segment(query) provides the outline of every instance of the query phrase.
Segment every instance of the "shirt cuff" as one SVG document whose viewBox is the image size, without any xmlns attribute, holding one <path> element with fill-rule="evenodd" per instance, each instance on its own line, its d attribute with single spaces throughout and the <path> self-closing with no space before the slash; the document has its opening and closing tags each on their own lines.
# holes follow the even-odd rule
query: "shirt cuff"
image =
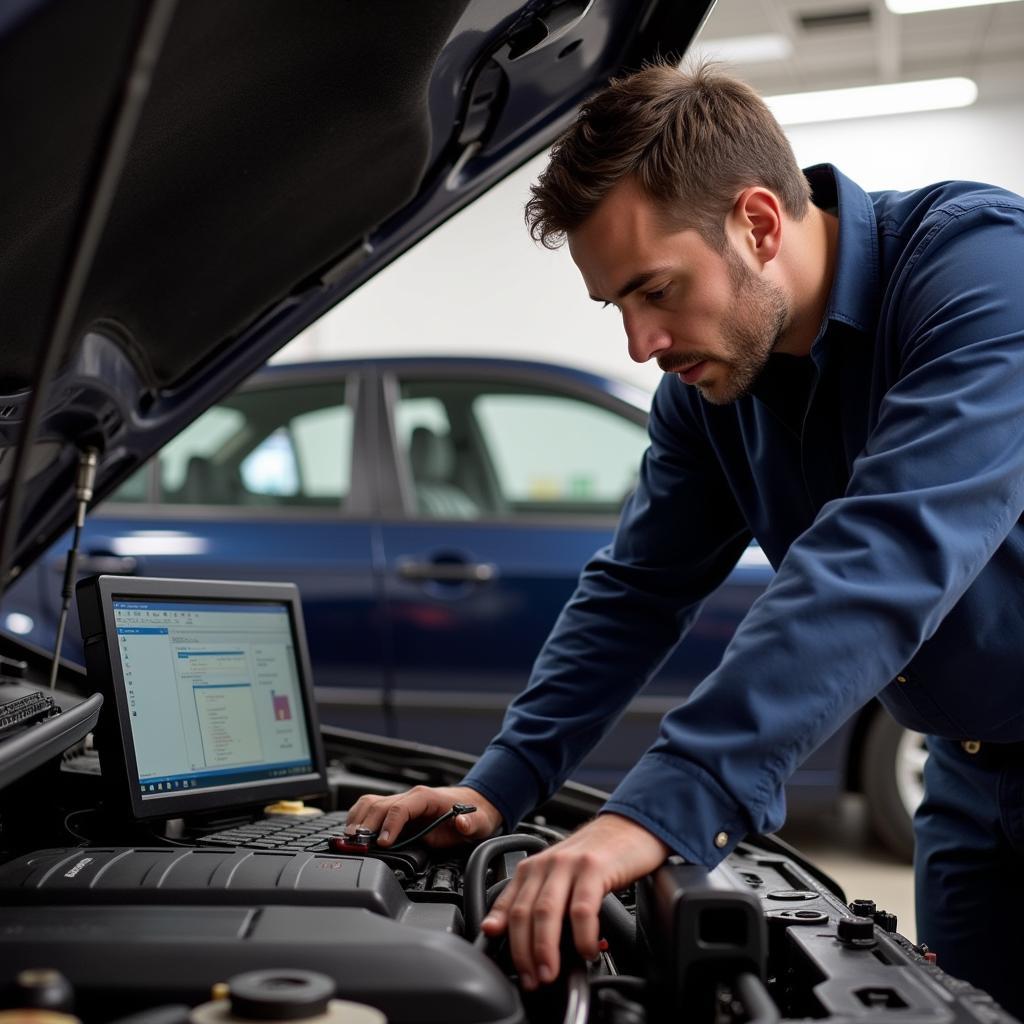
<svg viewBox="0 0 1024 1024">
<path fill-rule="evenodd" d="M 629 818 L 648 830 L 683 858 L 711 869 L 724 859 L 744 837 L 749 830 L 745 814 L 708 773 L 693 763 L 661 754 L 644 755 L 622 781 L 602 809 Z"/>
<path fill-rule="evenodd" d="M 508 748 L 492 745 L 486 749 L 474 766 L 459 784 L 474 789 L 491 802 L 501 814 L 507 829 L 512 830 L 523 816 L 533 809 L 540 801 L 541 793 L 534 771 L 526 760 Z"/>
</svg>

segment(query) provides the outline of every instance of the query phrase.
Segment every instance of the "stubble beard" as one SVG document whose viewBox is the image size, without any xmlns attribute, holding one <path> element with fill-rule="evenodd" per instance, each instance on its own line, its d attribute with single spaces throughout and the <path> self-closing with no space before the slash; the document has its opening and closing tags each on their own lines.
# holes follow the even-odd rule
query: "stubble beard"
<svg viewBox="0 0 1024 1024">
<path fill-rule="evenodd" d="M 776 347 L 791 318 L 789 305 L 785 295 L 776 284 L 759 280 L 735 252 L 728 248 L 725 256 L 733 289 L 733 311 L 723 324 L 722 333 L 728 355 L 714 359 L 719 371 L 715 383 L 694 385 L 704 400 L 715 405 L 730 404 L 745 396 L 765 366 L 771 353 Z"/>
</svg>

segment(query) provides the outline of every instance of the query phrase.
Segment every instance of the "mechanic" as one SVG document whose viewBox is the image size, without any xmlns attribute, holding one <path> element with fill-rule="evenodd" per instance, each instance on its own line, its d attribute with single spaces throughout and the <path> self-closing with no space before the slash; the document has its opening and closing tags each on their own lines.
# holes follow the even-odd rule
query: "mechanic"
<svg viewBox="0 0 1024 1024">
<path fill-rule="evenodd" d="M 1024 198 L 991 186 L 950 181 L 909 192 L 866 193 L 829 164 L 800 171 L 782 129 L 751 88 L 705 63 L 687 72 L 659 65 L 613 83 L 590 101 L 555 148 L 526 208 L 532 234 L 551 249 L 566 241 L 592 298 L 620 312 L 633 360 L 656 359 L 665 374 L 652 401 L 649 448 L 613 541 L 589 563 L 499 733 L 460 786 L 360 798 L 348 824 L 378 829 L 386 847 L 410 819 L 438 815 L 457 801 L 477 804 L 477 813 L 456 819 L 435 842 L 482 837 L 515 822 L 555 791 L 605 733 L 691 625 L 705 597 L 723 581 L 754 537 L 778 572 L 742 622 L 716 671 L 663 720 L 656 742 L 622 781 L 598 817 L 561 843 L 524 861 L 483 924 L 492 936 L 508 929 L 512 955 L 527 990 L 556 977 L 561 923 L 568 912 L 579 952 L 596 956 L 600 898 L 653 870 L 671 853 L 711 868 L 748 833 L 774 832 L 785 820 L 784 782 L 807 755 L 875 694 L 903 726 L 929 734 L 925 800 L 915 820 L 918 939 L 937 951 L 943 968 L 989 991 L 1009 1010 L 1024 1018 L 1024 999 L 1010 976 L 1024 960 L 1024 291 Z"/>
</svg>

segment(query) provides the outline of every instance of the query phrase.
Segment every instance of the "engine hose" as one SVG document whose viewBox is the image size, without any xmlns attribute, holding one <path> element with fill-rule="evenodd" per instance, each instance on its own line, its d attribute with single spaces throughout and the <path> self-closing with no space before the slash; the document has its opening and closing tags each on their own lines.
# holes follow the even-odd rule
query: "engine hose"
<svg viewBox="0 0 1024 1024">
<path fill-rule="evenodd" d="M 494 902 L 511 880 L 511 878 L 503 878 L 489 887 L 486 892 L 485 903 L 485 913 L 489 911 Z"/>
<path fill-rule="evenodd" d="M 608 941 L 618 967 L 627 971 L 637 970 L 640 965 L 636 961 L 636 923 L 633 916 L 616 896 L 608 894 L 604 897 L 600 910 L 601 933 Z M 512 879 L 506 878 L 500 880 L 489 887 L 486 892 L 484 914 L 488 912 L 497 898 Z M 481 942 L 479 947 L 492 956 L 500 946 L 500 936 L 498 942 Z M 479 941 L 482 937 L 482 933 L 476 936 Z"/>
<path fill-rule="evenodd" d="M 608 941 L 618 967 L 628 973 L 637 969 L 640 965 L 636 963 L 637 929 L 635 917 L 614 894 L 610 893 L 603 898 L 599 914 L 603 935 Z"/>
<path fill-rule="evenodd" d="M 523 851 L 528 853 L 537 852 L 548 848 L 549 844 L 539 837 L 522 834 L 512 834 L 487 839 L 474 849 L 467 862 L 463 882 L 463 910 L 465 921 L 465 937 L 472 942 L 477 936 L 487 910 L 487 897 L 486 876 L 487 870 L 494 858 L 508 852 Z"/>
<path fill-rule="evenodd" d="M 624 947 L 632 952 L 636 942 L 636 926 L 634 918 L 617 897 L 608 893 L 604 898 L 599 912 L 602 935 L 607 938 L 614 949 L 618 952 Z M 486 892 L 484 913 L 488 912 L 497 898 L 510 882 L 510 877 L 500 880 L 489 887 Z"/>
<path fill-rule="evenodd" d="M 749 1024 L 779 1024 L 780 1018 L 779 1011 L 764 984 L 756 974 L 746 973 L 738 976 L 735 983 L 734 993 L 739 999 L 748 1015 Z"/>
</svg>

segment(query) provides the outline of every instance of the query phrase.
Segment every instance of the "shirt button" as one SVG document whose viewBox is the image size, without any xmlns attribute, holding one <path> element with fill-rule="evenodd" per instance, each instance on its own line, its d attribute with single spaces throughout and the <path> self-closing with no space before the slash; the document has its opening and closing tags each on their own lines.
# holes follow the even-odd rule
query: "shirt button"
<svg viewBox="0 0 1024 1024">
<path fill-rule="evenodd" d="M 896 681 L 902 684 L 907 682 L 908 680 L 907 676 L 903 674 L 896 675 Z"/>
<path fill-rule="evenodd" d="M 714 840 L 715 846 L 720 849 L 724 848 L 729 843 L 729 837 L 727 833 L 722 831 L 716 834 Z"/>
<path fill-rule="evenodd" d="M 981 743 L 976 740 L 966 740 L 961 742 L 962 750 L 971 755 L 976 755 L 981 750 Z"/>
</svg>

